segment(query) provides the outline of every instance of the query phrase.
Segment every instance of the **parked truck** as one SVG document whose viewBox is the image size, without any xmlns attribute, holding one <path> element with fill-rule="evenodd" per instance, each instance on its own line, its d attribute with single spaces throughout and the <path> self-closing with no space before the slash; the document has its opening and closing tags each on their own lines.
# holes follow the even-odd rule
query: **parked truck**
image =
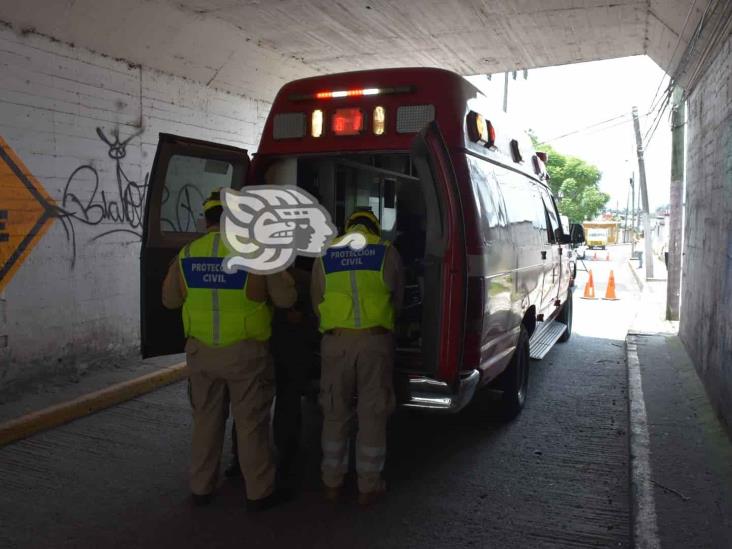
<svg viewBox="0 0 732 549">
<path fill-rule="evenodd" d="M 608 243 L 608 230 L 600 228 L 591 228 L 587 230 L 586 240 L 586 244 L 590 249 L 599 248 L 605 250 Z"/>
</svg>

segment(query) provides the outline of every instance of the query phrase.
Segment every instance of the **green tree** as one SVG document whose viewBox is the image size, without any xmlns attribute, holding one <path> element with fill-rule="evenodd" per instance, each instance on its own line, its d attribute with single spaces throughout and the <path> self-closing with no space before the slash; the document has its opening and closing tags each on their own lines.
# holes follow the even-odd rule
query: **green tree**
<svg viewBox="0 0 732 549">
<path fill-rule="evenodd" d="M 578 223 L 593 218 L 599 214 L 610 198 L 608 194 L 600 191 L 598 183 L 601 177 L 601 173 L 598 168 L 577 157 L 564 155 L 558 152 L 550 146 L 541 144 L 536 136 L 529 133 L 536 149 L 548 153 L 547 170 L 550 176 L 549 184 L 555 196 L 563 196 L 558 203 L 560 212 L 568 217 L 570 221 Z"/>
</svg>

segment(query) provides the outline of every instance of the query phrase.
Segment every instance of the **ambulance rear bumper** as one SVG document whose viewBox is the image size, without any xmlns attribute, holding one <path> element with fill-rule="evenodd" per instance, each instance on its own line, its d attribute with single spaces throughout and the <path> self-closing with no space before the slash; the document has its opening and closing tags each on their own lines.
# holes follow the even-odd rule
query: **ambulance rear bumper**
<svg viewBox="0 0 732 549">
<path fill-rule="evenodd" d="M 479 383 L 480 375 L 478 369 L 461 373 L 456 389 L 444 382 L 426 377 L 410 377 L 407 382 L 407 392 L 406 399 L 401 405 L 406 408 L 420 409 L 444 413 L 455 413 L 461 410 L 471 401 Z"/>
</svg>

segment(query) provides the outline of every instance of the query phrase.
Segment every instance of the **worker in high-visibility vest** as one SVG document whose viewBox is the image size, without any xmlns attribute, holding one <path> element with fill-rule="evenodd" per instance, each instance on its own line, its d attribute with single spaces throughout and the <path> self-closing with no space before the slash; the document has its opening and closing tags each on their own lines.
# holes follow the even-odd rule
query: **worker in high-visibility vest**
<svg viewBox="0 0 732 549">
<path fill-rule="evenodd" d="M 193 416 L 193 431 L 190 486 L 195 505 L 209 504 L 217 481 L 229 402 L 236 423 L 239 445 L 239 460 L 247 489 L 247 508 L 254 511 L 267 509 L 283 500 L 284 493 L 275 489 L 275 469 L 269 431 L 270 409 L 274 393 L 274 371 L 268 345 L 271 329 L 272 310 L 269 301 L 279 307 L 291 307 L 297 298 L 292 278 L 284 272 L 265 277 L 241 271 L 229 275 L 222 270 L 223 258 L 229 254 L 219 230 L 219 221 L 223 210 L 218 191 L 214 193 L 203 203 L 208 232 L 184 247 L 170 266 L 163 287 L 163 305 L 171 309 L 182 307 L 183 324 L 187 340 L 185 349 L 190 370 L 189 387 Z"/>
<path fill-rule="evenodd" d="M 384 493 L 387 488 L 381 476 L 386 456 L 386 423 L 395 405 L 393 385 L 394 342 L 393 331 L 396 313 L 400 309 L 403 297 L 403 277 L 401 260 L 397 251 L 388 241 L 382 240 L 379 219 L 369 210 L 358 210 L 351 215 L 346 224 L 346 237 L 355 232 L 362 233 L 368 244 L 361 250 L 332 246 L 314 263 L 311 287 L 311 298 L 319 320 L 319 326 L 322 333 L 320 401 L 324 416 L 322 435 L 322 475 L 326 498 L 335 502 L 339 499 L 345 473 L 348 469 L 350 435 L 354 416 L 354 395 L 358 398 L 355 405 L 358 422 L 356 461 L 360 504 L 368 504 Z"/>
</svg>

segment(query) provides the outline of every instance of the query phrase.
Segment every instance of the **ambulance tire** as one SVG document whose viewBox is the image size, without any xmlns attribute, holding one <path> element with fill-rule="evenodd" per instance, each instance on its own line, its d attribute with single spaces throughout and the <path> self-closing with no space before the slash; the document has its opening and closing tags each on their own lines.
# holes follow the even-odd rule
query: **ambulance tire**
<svg viewBox="0 0 732 549">
<path fill-rule="evenodd" d="M 573 309 L 573 288 L 568 288 L 567 300 L 564 304 L 557 318 L 558 321 L 566 324 L 567 328 L 563 334 L 558 340 L 560 343 L 564 343 L 570 339 L 572 331 Z"/>
<path fill-rule="evenodd" d="M 500 404 L 500 415 L 505 420 L 514 419 L 521 411 L 524 406 L 527 396 L 530 358 L 529 353 L 529 336 L 526 327 L 522 324 L 520 328 L 520 332 L 517 345 L 507 369 L 501 375 L 500 385 L 503 392 Z"/>
</svg>

